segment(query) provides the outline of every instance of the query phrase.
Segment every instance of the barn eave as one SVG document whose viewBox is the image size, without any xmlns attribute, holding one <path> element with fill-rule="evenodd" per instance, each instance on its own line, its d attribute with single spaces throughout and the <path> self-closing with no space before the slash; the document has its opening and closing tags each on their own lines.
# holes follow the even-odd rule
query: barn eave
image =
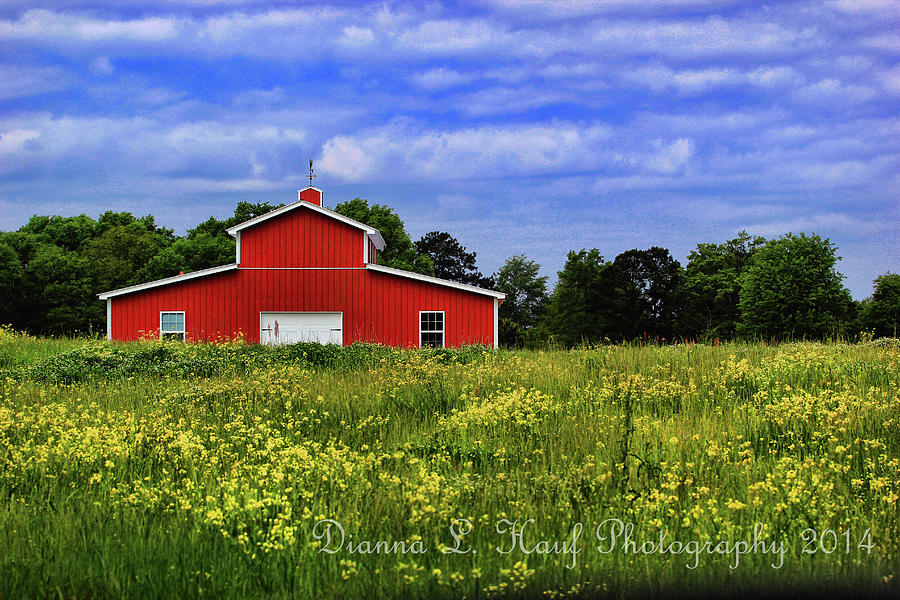
<svg viewBox="0 0 900 600">
<path fill-rule="evenodd" d="M 273 210 L 227 229 L 228 234 L 236 238 L 240 231 L 290 211 L 300 208 L 305 208 L 365 231 L 367 235 L 372 241 L 378 251 L 382 251 L 386 246 L 385 241 L 379 230 L 326 208 L 300 200 Z"/>
<path fill-rule="evenodd" d="M 105 300 L 112 297 L 131 293 L 201 277 L 236 269 L 238 268 L 238 264 L 229 264 L 196 271 L 126 287 L 97 294 L 100 300 Z"/>
</svg>

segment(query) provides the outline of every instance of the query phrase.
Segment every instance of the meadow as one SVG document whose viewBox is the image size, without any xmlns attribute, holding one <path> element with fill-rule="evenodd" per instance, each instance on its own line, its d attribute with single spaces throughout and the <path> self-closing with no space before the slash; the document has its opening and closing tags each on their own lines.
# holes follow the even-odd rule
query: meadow
<svg viewBox="0 0 900 600">
<path fill-rule="evenodd" d="M 269 348 L 238 343 L 198 344 L 41 339 L 0 328 L 0 598 L 527 597 L 543 598 L 700 596 L 725 592 L 816 592 L 827 595 L 852 590 L 855 597 L 885 597 L 900 594 L 900 348 L 894 339 L 859 344 L 823 343 L 688 345 L 623 345 L 547 351 L 397 350 L 374 346 Z"/>
</svg>

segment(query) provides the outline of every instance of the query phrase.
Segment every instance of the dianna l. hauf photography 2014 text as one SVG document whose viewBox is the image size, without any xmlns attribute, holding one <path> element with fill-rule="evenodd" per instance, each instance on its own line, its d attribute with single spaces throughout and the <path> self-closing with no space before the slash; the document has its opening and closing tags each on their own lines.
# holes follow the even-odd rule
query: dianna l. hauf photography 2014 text
<svg viewBox="0 0 900 600">
<path fill-rule="evenodd" d="M 561 538 L 533 540 L 535 519 L 517 520 L 499 519 L 493 528 L 499 542 L 492 550 L 505 556 L 513 553 L 567 556 L 567 568 L 573 568 L 578 564 L 579 556 L 592 551 L 604 555 L 618 553 L 629 555 L 684 555 L 686 568 L 695 569 L 703 563 L 703 556 L 724 556 L 729 558 L 729 569 L 738 568 L 744 555 L 770 555 L 772 569 L 781 569 L 791 548 L 785 540 L 772 540 L 766 534 L 766 526 L 758 522 L 744 539 L 725 539 L 717 540 L 677 539 L 666 530 L 660 528 L 651 536 L 639 536 L 634 523 L 610 517 L 593 528 L 594 543 L 584 536 L 586 528 L 582 522 L 575 523 Z M 424 554 L 430 551 L 423 540 L 383 540 L 364 539 L 347 532 L 338 520 L 324 519 L 317 522 L 313 529 L 313 537 L 319 544 L 319 552 L 329 554 Z M 839 532 L 828 530 L 820 534 L 811 528 L 802 533 L 802 553 L 809 554 L 820 552 L 826 554 L 860 552 L 869 553 L 873 546 L 870 529 L 855 537 L 848 531 Z M 448 527 L 448 544 L 432 550 L 448 554 L 478 554 L 469 542 L 476 529 L 469 519 L 454 519 Z"/>
</svg>

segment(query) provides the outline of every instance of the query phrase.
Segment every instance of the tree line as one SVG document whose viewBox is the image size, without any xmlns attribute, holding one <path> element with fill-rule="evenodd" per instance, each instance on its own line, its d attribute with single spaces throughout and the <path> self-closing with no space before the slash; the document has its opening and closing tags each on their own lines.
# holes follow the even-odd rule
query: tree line
<svg viewBox="0 0 900 600">
<path fill-rule="evenodd" d="M 476 257 L 447 232 L 432 231 L 413 243 L 395 210 L 357 198 L 337 205 L 335 211 L 379 229 L 387 245 L 378 263 L 507 293 L 499 312 L 501 345 L 512 347 L 631 341 L 662 343 L 685 340 L 856 338 L 859 334 L 896 337 L 900 313 L 900 275 L 887 273 L 876 278 L 874 295 L 860 302 L 853 301 L 837 269 L 836 245 L 816 235 L 790 234 L 769 240 L 742 232 L 734 239 L 719 243 L 698 243 L 684 267 L 664 248 L 630 249 L 607 261 L 596 248 L 569 252 L 553 291 L 548 290 L 547 277 L 539 275 L 540 266 L 522 254 L 510 257 L 497 272 L 486 276 L 477 269 Z M 100 292 L 232 262 L 236 244 L 226 229 L 282 205 L 239 202 L 232 217 L 222 220 L 212 217 L 180 236 L 156 223 L 152 216 L 134 217 L 131 213 L 107 211 L 95 219 L 88 217 L 35 216 L 16 231 L 0 232 L 0 322 L 38 335 L 104 332 L 106 307 L 96 299 Z"/>
<path fill-rule="evenodd" d="M 900 314 L 900 275 L 889 273 L 877 277 L 873 296 L 861 302 L 853 301 L 836 268 L 836 246 L 816 235 L 789 234 L 770 241 L 741 232 L 735 239 L 720 243 L 700 243 L 690 254 L 685 268 L 665 248 L 631 249 L 608 261 L 595 249 L 569 252 L 553 292 L 547 294 L 546 281 L 536 276 L 539 266 L 522 256 L 513 257 L 497 272 L 500 291 L 516 290 L 517 285 L 505 285 L 506 281 L 529 282 L 529 293 L 512 293 L 500 310 L 503 343 L 517 347 L 539 345 L 550 340 L 569 346 L 584 343 L 635 341 L 661 343 L 690 340 L 710 342 L 738 339 L 776 341 L 835 338 L 856 339 L 860 336 L 896 336 Z"/>
</svg>

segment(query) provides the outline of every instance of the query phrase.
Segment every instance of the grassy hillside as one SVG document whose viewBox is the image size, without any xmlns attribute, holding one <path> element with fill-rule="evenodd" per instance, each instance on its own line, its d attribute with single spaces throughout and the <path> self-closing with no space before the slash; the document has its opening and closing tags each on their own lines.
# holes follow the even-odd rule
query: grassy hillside
<svg viewBox="0 0 900 600">
<path fill-rule="evenodd" d="M 0 598 L 41 597 L 433 597 L 610 597 L 774 588 L 880 596 L 898 593 L 900 576 L 900 351 L 889 342 L 865 345 L 614 346 L 571 351 L 509 352 L 482 350 L 401 351 L 369 346 L 340 348 L 87 342 L 38 340 L 2 330 L 0 342 Z"/>
</svg>

